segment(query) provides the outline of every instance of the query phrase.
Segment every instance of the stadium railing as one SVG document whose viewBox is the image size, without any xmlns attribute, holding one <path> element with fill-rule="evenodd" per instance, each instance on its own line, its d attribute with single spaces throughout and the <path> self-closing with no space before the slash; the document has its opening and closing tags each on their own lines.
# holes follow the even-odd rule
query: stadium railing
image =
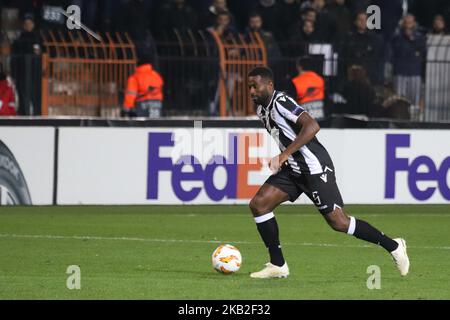
<svg viewBox="0 0 450 320">
<path fill-rule="evenodd" d="M 196 31 L 188 30 L 182 31 L 174 30 L 170 32 L 161 33 L 158 39 L 155 43 L 157 58 L 155 62 L 155 67 L 162 74 L 164 81 L 164 103 L 163 112 L 165 116 L 209 116 L 214 110 L 214 103 L 218 81 L 219 67 L 219 61 L 217 51 L 217 47 L 209 33 L 202 30 Z"/>
<path fill-rule="evenodd" d="M 159 64 L 165 83 L 166 100 L 164 104 L 166 111 L 166 115 L 176 115 L 183 114 L 214 116 L 245 116 L 253 113 L 245 82 L 246 75 L 254 66 L 267 64 L 266 52 L 263 42 L 258 34 L 250 34 L 245 37 L 241 34 L 229 34 L 225 37 L 218 35 L 213 29 L 195 31 L 187 30 L 181 31 L 176 29 L 166 33 L 156 43 Z"/>
<path fill-rule="evenodd" d="M 128 77 L 135 69 L 137 57 L 134 44 L 126 33 L 107 33 L 101 34 L 102 41 L 98 41 L 87 34 L 80 31 L 65 32 L 49 30 L 41 31 L 44 50 L 42 57 L 42 115 L 68 115 L 87 116 L 120 117 L 120 102 Z"/>
<path fill-rule="evenodd" d="M 249 71 L 257 65 L 267 65 L 267 56 L 266 49 L 262 40 L 258 33 L 250 33 L 245 37 L 241 34 L 230 34 L 225 37 L 220 35 L 214 30 L 210 30 L 210 32 L 217 43 L 220 61 L 220 69 L 219 86 L 220 116 L 244 116 L 254 114 L 253 107 L 250 98 L 246 83 L 246 78 Z"/>
<path fill-rule="evenodd" d="M 421 114 L 398 112 L 407 105 L 413 110 L 411 100 L 396 95 L 392 80 L 392 67 L 383 50 L 378 55 L 364 51 L 362 56 L 351 55 L 339 45 L 322 43 L 278 43 L 280 50 L 276 55 L 265 47 L 264 41 L 257 35 L 247 36 L 236 34 L 223 38 L 208 30 L 172 30 L 164 35 L 160 35 L 153 45 L 156 49 L 156 66 L 165 80 L 164 116 L 212 116 L 231 117 L 252 115 L 253 111 L 245 84 L 246 74 L 252 66 L 269 64 L 274 71 L 277 89 L 288 90 L 290 79 L 296 75 L 295 61 L 300 56 L 307 55 L 314 58 L 314 69 L 326 79 L 326 103 L 330 114 L 339 109 L 345 100 L 343 96 L 343 87 L 348 83 L 347 70 L 350 65 L 360 65 L 365 68 L 375 95 L 374 103 L 381 111 L 387 103 L 397 104 L 398 110 L 378 116 L 413 121 L 450 122 L 450 94 L 448 88 L 450 81 L 450 36 L 428 36 L 427 57 L 424 62 L 421 91 L 424 105 Z M 129 74 L 134 70 L 137 58 L 134 43 L 126 34 L 102 34 L 103 41 L 99 42 L 82 32 L 42 31 L 44 50 L 41 62 L 36 63 L 29 59 L 32 63 L 15 64 L 28 70 L 21 70 L 30 77 L 16 77 L 18 70 L 11 70 L 11 74 L 21 92 L 20 97 L 22 101 L 31 101 L 30 108 L 21 111 L 22 115 L 55 115 L 119 117 L 121 98 Z M 18 58 L 11 56 L 11 62 Z M 39 103 L 42 95 L 42 109 Z"/>
</svg>

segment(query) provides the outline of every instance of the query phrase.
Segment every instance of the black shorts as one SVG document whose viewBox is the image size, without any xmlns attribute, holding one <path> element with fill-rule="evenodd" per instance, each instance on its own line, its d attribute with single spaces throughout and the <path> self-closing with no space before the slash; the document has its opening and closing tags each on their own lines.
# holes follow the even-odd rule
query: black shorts
<svg viewBox="0 0 450 320">
<path fill-rule="evenodd" d="M 321 174 L 310 175 L 306 174 L 298 174 L 290 170 L 286 165 L 276 174 L 271 176 L 267 179 L 266 183 L 271 185 L 281 190 L 289 195 L 289 199 L 292 203 L 304 192 L 315 205 L 319 212 L 325 215 L 333 211 L 338 207 L 343 208 L 344 204 L 336 182 L 334 168 L 328 168 Z"/>
</svg>

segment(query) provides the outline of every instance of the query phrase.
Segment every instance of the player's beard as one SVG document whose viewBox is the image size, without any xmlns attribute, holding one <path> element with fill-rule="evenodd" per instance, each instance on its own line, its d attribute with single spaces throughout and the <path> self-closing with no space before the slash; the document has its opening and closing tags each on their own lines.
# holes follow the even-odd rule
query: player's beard
<svg viewBox="0 0 450 320">
<path fill-rule="evenodd" d="M 254 102 L 256 106 L 261 105 L 264 107 L 266 107 L 268 104 L 270 99 L 270 95 L 267 89 L 266 92 L 263 93 L 254 100 L 252 101 Z"/>
</svg>

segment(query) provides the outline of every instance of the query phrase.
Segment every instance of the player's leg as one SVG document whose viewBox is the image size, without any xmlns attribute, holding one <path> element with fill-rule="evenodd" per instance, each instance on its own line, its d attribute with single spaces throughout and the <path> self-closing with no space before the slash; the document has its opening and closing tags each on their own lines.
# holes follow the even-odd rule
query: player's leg
<svg viewBox="0 0 450 320">
<path fill-rule="evenodd" d="M 398 243 L 365 221 L 347 215 L 342 208 L 337 208 L 323 216 L 333 230 L 355 236 L 356 238 L 379 245 L 389 252 L 393 251 L 398 248 Z"/>
<path fill-rule="evenodd" d="M 263 241 L 269 252 L 271 263 L 276 266 L 283 266 L 285 262 L 282 252 L 279 239 L 279 231 L 277 222 L 275 217 L 273 211 L 278 205 L 288 200 L 289 200 L 289 195 L 283 191 L 267 183 L 265 183 L 259 190 L 250 202 L 249 206 L 255 220 L 257 227 L 257 229 Z"/>
<path fill-rule="evenodd" d="M 347 215 L 343 210 L 344 204 L 334 176 L 334 171 L 325 174 L 308 176 L 307 183 L 308 195 L 322 214 L 329 225 L 334 230 L 352 235 L 359 239 L 379 245 L 389 252 L 392 256 L 402 276 L 407 275 L 409 267 L 409 260 L 406 251 L 406 245 L 404 239 L 392 239 L 365 221 Z"/>
<path fill-rule="evenodd" d="M 409 268 L 410 262 L 406 250 L 406 244 L 405 240 L 400 238 L 396 239 L 392 239 L 367 222 L 347 215 L 342 208 L 338 208 L 323 216 L 327 222 L 334 230 L 352 235 L 359 239 L 379 245 L 390 253 L 401 275 L 404 276 L 409 272 Z"/>
<path fill-rule="evenodd" d="M 280 204 L 288 200 L 293 201 L 299 196 L 301 192 L 292 180 L 288 170 L 283 169 L 270 177 L 253 198 L 250 203 L 250 208 L 253 214 L 259 232 L 265 244 L 268 249 L 271 261 L 267 263 L 265 268 L 260 271 L 251 273 L 250 276 L 253 278 L 286 278 L 289 274 L 289 269 L 287 264 L 284 259 L 281 248 L 279 238 L 278 224 L 272 211 Z"/>
</svg>

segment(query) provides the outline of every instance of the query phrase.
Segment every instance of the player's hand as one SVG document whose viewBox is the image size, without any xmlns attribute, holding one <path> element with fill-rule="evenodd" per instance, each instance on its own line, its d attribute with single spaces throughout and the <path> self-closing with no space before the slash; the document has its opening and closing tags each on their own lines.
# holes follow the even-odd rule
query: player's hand
<svg viewBox="0 0 450 320">
<path fill-rule="evenodd" d="M 269 161 L 269 167 L 273 174 L 275 174 L 280 170 L 283 163 L 287 161 L 287 158 L 283 153 L 273 158 Z"/>
</svg>

